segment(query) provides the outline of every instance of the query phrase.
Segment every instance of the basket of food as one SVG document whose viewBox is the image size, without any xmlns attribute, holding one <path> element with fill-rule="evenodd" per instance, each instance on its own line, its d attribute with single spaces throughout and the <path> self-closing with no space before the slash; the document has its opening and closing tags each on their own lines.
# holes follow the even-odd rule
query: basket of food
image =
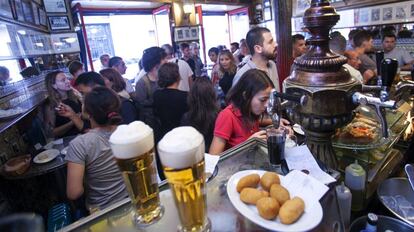
<svg viewBox="0 0 414 232">
<path fill-rule="evenodd" d="M 20 175 L 26 172 L 29 168 L 30 167 L 31 155 L 25 155 L 16 157 L 10 159 L 3 165 L 2 170 L 5 175 L 12 176 Z"/>
</svg>

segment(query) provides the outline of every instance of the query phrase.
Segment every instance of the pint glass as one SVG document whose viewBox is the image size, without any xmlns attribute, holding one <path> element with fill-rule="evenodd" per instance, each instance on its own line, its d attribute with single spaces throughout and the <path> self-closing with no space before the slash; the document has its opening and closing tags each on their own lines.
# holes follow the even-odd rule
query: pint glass
<svg viewBox="0 0 414 232">
<path fill-rule="evenodd" d="M 117 164 L 122 174 L 132 203 L 135 208 L 134 217 L 134 223 L 139 227 L 144 227 L 158 221 L 162 216 L 164 209 L 160 204 L 156 164 L 154 152 L 154 147 L 153 130 L 141 121 L 136 121 L 126 125 L 119 125 L 110 138 L 110 144 Z"/>
<path fill-rule="evenodd" d="M 167 133 L 158 144 L 158 150 L 164 172 L 170 186 L 178 212 L 181 224 L 178 228 L 181 231 L 210 231 L 210 222 L 207 215 L 205 181 L 204 144 L 204 140 L 202 135 L 195 129 L 191 127 L 178 127 Z"/>
</svg>

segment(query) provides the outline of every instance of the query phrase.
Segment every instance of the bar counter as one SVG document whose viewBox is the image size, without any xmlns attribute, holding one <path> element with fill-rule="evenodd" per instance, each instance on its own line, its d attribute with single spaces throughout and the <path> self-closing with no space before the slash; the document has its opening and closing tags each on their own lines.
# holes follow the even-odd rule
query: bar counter
<svg viewBox="0 0 414 232">
<path fill-rule="evenodd" d="M 226 189 L 227 182 L 232 175 L 238 171 L 255 169 L 258 170 L 269 170 L 267 148 L 265 143 L 257 139 L 251 139 L 242 144 L 227 151 L 220 157 L 217 175 L 206 184 L 207 188 L 207 202 L 208 216 L 212 225 L 212 231 L 263 231 L 267 230 L 250 221 L 238 212 L 230 202 Z M 59 231 L 137 231 L 133 224 L 131 220 L 131 207 L 129 198 L 76 222 Z M 325 194 L 320 201 L 323 209 L 323 217 L 321 223 L 311 231 L 316 231 L 320 232 L 345 231 L 341 220 L 335 191 L 333 187 Z M 138 231 L 175 231 L 179 222 L 178 216 L 171 193 L 168 189 L 168 184 L 164 180 L 160 185 L 160 193 L 161 203 L 165 208 L 164 214 L 160 221 L 152 225 Z"/>
</svg>

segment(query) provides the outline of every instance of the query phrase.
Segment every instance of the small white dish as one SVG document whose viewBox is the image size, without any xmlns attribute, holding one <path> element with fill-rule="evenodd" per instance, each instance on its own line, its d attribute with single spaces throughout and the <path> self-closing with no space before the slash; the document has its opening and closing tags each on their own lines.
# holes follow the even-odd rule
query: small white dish
<svg viewBox="0 0 414 232">
<path fill-rule="evenodd" d="M 292 127 L 292 128 L 296 133 L 301 135 L 305 135 L 305 133 L 302 128 L 299 124 L 294 124 Z"/>
<path fill-rule="evenodd" d="M 261 176 L 266 172 L 261 170 L 246 170 L 235 173 L 231 176 L 227 184 L 227 193 L 232 204 L 240 213 L 251 221 L 260 226 L 269 230 L 276 231 L 295 232 L 304 231 L 308 231 L 312 229 L 318 225 L 321 221 L 323 216 L 323 211 L 321 205 L 319 201 L 314 203 L 311 207 L 305 206 L 305 211 L 301 217 L 293 224 L 287 225 L 281 223 L 279 217 L 274 220 L 267 220 L 259 216 L 256 206 L 243 203 L 240 199 L 240 195 L 236 189 L 237 184 L 240 179 L 245 176 L 256 173 Z M 279 175 L 282 187 L 284 183 L 285 176 Z"/>
<path fill-rule="evenodd" d="M 46 150 L 40 153 L 34 157 L 33 162 L 39 164 L 41 164 L 49 162 L 56 158 L 60 153 L 60 151 L 55 149 L 49 149 L 51 150 Z"/>
</svg>

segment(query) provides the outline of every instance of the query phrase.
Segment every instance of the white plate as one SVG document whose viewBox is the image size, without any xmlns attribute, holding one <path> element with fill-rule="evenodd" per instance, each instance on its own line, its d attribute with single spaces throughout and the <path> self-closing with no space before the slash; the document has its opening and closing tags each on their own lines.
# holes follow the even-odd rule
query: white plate
<svg viewBox="0 0 414 232">
<path fill-rule="evenodd" d="M 227 184 L 227 193 L 233 205 L 240 213 L 251 221 L 269 230 L 275 231 L 296 232 L 302 231 L 306 231 L 310 230 L 318 225 L 322 219 L 323 215 L 323 211 L 321 205 L 319 201 L 310 208 L 305 206 L 305 211 L 301 217 L 294 223 L 290 225 L 286 225 L 281 223 L 279 217 L 274 220 L 267 220 L 259 216 L 256 206 L 243 203 L 240 199 L 239 194 L 236 189 L 237 184 L 239 180 L 243 177 L 247 175 L 256 173 L 261 176 L 266 172 L 261 170 L 247 170 L 238 172 L 231 176 Z M 279 175 L 281 181 L 281 185 L 284 186 L 284 176 Z"/>
<path fill-rule="evenodd" d="M 299 124 L 294 124 L 292 128 L 295 132 L 301 135 L 305 135 L 305 133 L 302 128 Z"/>
<path fill-rule="evenodd" d="M 33 162 L 39 164 L 46 163 L 51 161 L 57 157 L 60 153 L 60 151 L 55 149 L 49 149 L 51 150 L 46 150 L 40 153 L 35 157 L 34 156 Z"/>
</svg>

